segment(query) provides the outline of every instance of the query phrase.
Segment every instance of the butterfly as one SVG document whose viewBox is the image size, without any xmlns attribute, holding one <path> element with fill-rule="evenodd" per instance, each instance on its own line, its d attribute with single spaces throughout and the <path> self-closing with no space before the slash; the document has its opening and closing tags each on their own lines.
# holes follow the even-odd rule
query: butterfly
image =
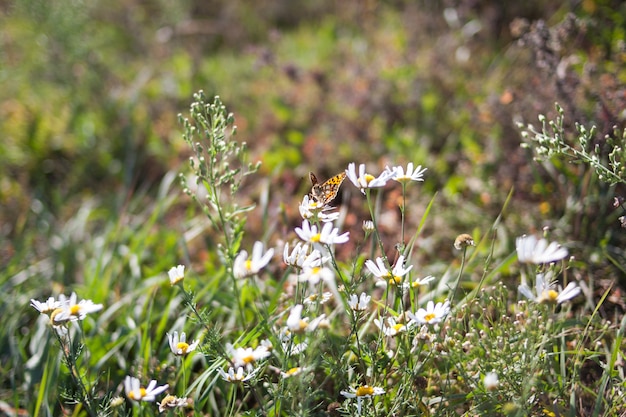
<svg viewBox="0 0 626 417">
<path fill-rule="evenodd" d="M 334 176 L 320 185 L 318 180 L 314 173 L 310 171 L 309 176 L 312 183 L 312 188 L 309 196 L 316 202 L 322 206 L 326 205 L 336 198 L 340 187 L 346 177 L 346 173 L 342 172 Z"/>
</svg>

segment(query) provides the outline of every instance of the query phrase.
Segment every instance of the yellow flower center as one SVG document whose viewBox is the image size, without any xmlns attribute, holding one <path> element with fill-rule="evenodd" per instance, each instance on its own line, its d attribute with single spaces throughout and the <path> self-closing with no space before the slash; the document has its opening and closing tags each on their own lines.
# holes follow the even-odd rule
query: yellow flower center
<svg viewBox="0 0 626 417">
<path fill-rule="evenodd" d="M 299 367 L 295 367 L 290 369 L 284 374 L 290 375 L 290 376 L 295 374 L 299 372 L 302 369 Z"/>
<path fill-rule="evenodd" d="M 366 184 L 368 184 L 373 180 L 376 178 L 373 175 L 369 174 L 365 174 L 363 178 L 365 180 Z"/>
<path fill-rule="evenodd" d="M 373 388 L 366 385 L 364 386 L 358 387 L 356 391 L 356 395 L 359 397 L 363 396 L 367 396 L 372 395 L 374 391 Z"/>
<path fill-rule="evenodd" d="M 427 322 L 429 322 L 436 318 L 436 315 L 433 313 L 429 313 L 424 316 L 424 320 Z"/>
<path fill-rule="evenodd" d="M 253 356 L 251 355 L 249 355 L 242 358 L 243 362 L 247 364 L 252 363 L 255 361 Z"/>
<path fill-rule="evenodd" d="M 403 324 L 399 323 L 398 323 L 393 326 L 393 329 L 397 332 L 401 331 L 401 330 L 404 326 Z"/>
<path fill-rule="evenodd" d="M 313 242 L 320 242 L 321 237 L 321 233 L 317 233 L 316 235 L 312 236 L 310 240 Z"/>
<path fill-rule="evenodd" d="M 389 279 L 389 281 L 388 281 L 390 285 L 397 285 L 401 284 L 402 280 L 402 278 L 398 276 L 393 275 L 389 273 L 386 275 Z"/>
<path fill-rule="evenodd" d="M 542 299 L 543 298 L 548 302 L 555 302 L 558 296 L 559 295 L 557 291 L 553 290 L 549 290 L 544 292 Z"/>
<path fill-rule="evenodd" d="M 139 389 L 139 392 L 135 391 L 131 391 L 129 394 L 129 398 L 133 400 L 139 400 L 145 396 L 147 392 L 146 393 L 146 389 L 142 387 L 142 388 Z"/>
<path fill-rule="evenodd" d="M 188 344 L 184 342 L 178 342 L 176 346 L 178 350 L 182 352 L 183 355 L 186 354 L 189 347 L 189 344 Z"/>
<path fill-rule="evenodd" d="M 77 304 L 70 306 L 70 311 L 71 315 L 76 316 L 80 311 L 80 306 Z"/>
<path fill-rule="evenodd" d="M 245 269 L 248 271 L 250 271 L 252 267 L 252 261 L 250 260 L 246 260 L 245 263 Z"/>
</svg>

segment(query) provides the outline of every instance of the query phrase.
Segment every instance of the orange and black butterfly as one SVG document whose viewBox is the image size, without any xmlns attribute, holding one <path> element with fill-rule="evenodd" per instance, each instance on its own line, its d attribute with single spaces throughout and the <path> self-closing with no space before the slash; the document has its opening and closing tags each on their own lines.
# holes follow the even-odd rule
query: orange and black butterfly
<svg viewBox="0 0 626 417">
<path fill-rule="evenodd" d="M 320 185 L 318 180 L 314 173 L 310 172 L 309 174 L 312 185 L 310 196 L 314 201 L 323 206 L 328 204 L 336 198 L 340 187 L 346 177 L 346 173 L 342 172 L 334 176 Z"/>
</svg>

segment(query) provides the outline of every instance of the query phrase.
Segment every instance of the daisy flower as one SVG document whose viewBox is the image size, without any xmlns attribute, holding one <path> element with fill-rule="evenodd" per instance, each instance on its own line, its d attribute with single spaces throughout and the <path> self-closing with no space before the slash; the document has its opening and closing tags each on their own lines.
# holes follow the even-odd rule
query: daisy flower
<svg viewBox="0 0 626 417">
<path fill-rule="evenodd" d="M 423 278 L 417 278 L 411 282 L 410 286 L 415 289 L 420 287 L 429 283 L 435 279 L 435 277 L 430 275 Z"/>
<path fill-rule="evenodd" d="M 305 220 L 319 220 L 323 222 L 331 222 L 336 220 L 340 217 L 340 213 L 336 211 L 334 212 L 328 212 L 335 209 L 328 205 L 323 205 L 319 202 L 312 199 L 309 195 L 305 195 L 302 202 L 299 205 L 299 210 L 301 217 Z"/>
<path fill-rule="evenodd" d="M 365 164 L 360 164 L 358 174 L 356 171 L 355 163 L 350 163 L 346 172 L 347 176 L 354 185 L 365 195 L 365 189 L 384 187 L 389 180 L 395 175 L 395 171 L 391 170 L 386 170 L 381 173 L 378 178 L 377 178 L 372 175 L 365 172 Z"/>
<path fill-rule="evenodd" d="M 537 274 L 535 284 L 535 292 L 525 283 L 521 284 L 518 289 L 521 294 L 532 301 L 539 303 L 554 303 L 559 304 L 572 299 L 581 293 L 581 289 L 575 282 L 570 282 L 565 288 L 559 291 L 555 290 L 556 282 L 552 279 L 553 275 L 551 270 L 546 274 Z"/>
<path fill-rule="evenodd" d="M 143 401 L 150 402 L 155 401 L 157 395 L 165 391 L 169 387 L 168 383 L 162 386 L 157 386 L 157 380 L 152 380 L 146 388 L 141 387 L 139 379 L 127 375 L 124 381 L 125 393 L 128 398 L 135 401 Z"/>
<path fill-rule="evenodd" d="M 226 381 L 231 383 L 235 383 L 244 382 L 252 378 L 256 374 L 257 369 L 248 372 L 244 372 L 244 367 L 238 367 L 236 373 L 233 367 L 230 367 L 227 372 L 218 367 L 218 371 L 221 377 Z"/>
<path fill-rule="evenodd" d="M 387 267 L 383 258 L 379 257 L 377 258 L 375 263 L 371 260 L 366 260 L 365 265 L 372 274 L 377 278 L 382 279 L 375 285 L 380 286 L 386 286 L 388 280 L 390 285 L 401 285 L 404 276 L 412 269 L 412 265 L 407 268 L 404 267 L 404 262 L 405 258 L 402 254 L 398 259 L 391 272 Z"/>
<path fill-rule="evenodd" d="M 315 244 L 324 244 L 329 245 L 346 243 L 349 239 L 349 232 L 346 232 L 340 235 L 338 228 L 334 228 L 332 223 L 325 223 L 320 232 L 318 232 L 318 225 L 311 225 L 308 220 L 304 220 L 301 228 L 296 226 L 295 231 L 296 233 L 303 241 Z"/>
<path fill-rule="evenodd" d="M 173 335 L 167 334 L 170 348 L 173 354 L 179 356 L 184 356 L 188 354 L 196 349 L 199 343 L 200 342 L 196 340 L 189 344 L 186 341 L 186 336 L 185 332 L 181 332 L 180 339 L 178 332 L 174 330 Z"/>
<path fill-rule="evenodd" d="M 387 317 L 387 326 L 383 320 L 375 319 L 374 322 L 378 328 L 382 330 L 383 334 L 390 337 L 396 336 L 399 332 L 405 332 L 407 328 L 403 323 L 397 323 L 393 317 Z"/>
<path fill-rule="evenodd" d="M 440 302 L 435 305 L 432 300 L 427 303 L 426 309 L 420 308 L 414 315 L 410 310 L 407 314 L 412 322 L 419 324 L 434 324 L 438 323 L 443 320 L 450 310 L 448 299 L 443 303 Z"/>
<path fill-rule="evenodd" d="M 274 253 L 274 249 L 270 248 L 267 252 L 263 253 L 264 249 L 263 242 L 257 241 L 254 245 L 250 260 L 248 257 L 248 253 L 244 250 L 241 251 L 234 260 L 233 271 L 236 278 L 242 278 L 257 274 L 257 273 L 269 263 Z"/>
<path fill-rule="evenodd" d="M 270 350 L 264 345 L 258 345 L 256 349 L 239 347 L 235 348 L 229 342 L 225 348 L 227 353 L 230 357 L 232 363 L 234 368 L 245 367 L 249 370 L 253 370 L 253 365 L 258 361 L 269 357 L 271 354 Z"/>
<path fill-rule="evenodd" d="M 159 408 L 159 412 L 163 412 L 174 409 L 179 407 L 183 408 L 189 406 L 189 398 L 181 398 L 171 395 L 166 395 L 159 404 L 158 402 Z"/>
<path fill-rule="evenodd" d="M 320 304 L 324 304 L 330 300 L 332 298 L 333 294 L 330 292 L 323 292 L 321 295 L 316 293 L 304 298 L 303 302 L 305 305 L 317 303 Z"/>
<path fill-rule="evenodd" d="M 381 395 L 385 393 L 384 389 L 380 387 L 371 387 L 366 385 L 355 388 L 351 387 L 349 391 L 343 391 L 339 392 L 345 397 L 350 399 L 355 398 L 357 399 L 357 414 L 361 415 L 362 403 L 362 399 L 367 398 L 371 398 L 375 396 Z"/>
<path fill-rule="evenodd" d="M 285 372 L 281 371 L 281 376 L 285 379 L 298 375 L 306 371 L 307 369 L 300 367 L 294 367 Z"/>
<path fill-rule="evenodd" d="M 77 303 L 77 295 L 73 292 L 68 301 L 64 295 L 60 295 L 60 301 L 61 305 L 51 316 L 52 323 L 56 325 L 70 321 L 84 320 L 87 314 L 99 311 L 103 308 L 103 304 L 96 304 L 89 300 L 82 300 Z"/>
<path fill-rule="evenodd" d="M 327 267 L 314 267 L 304 268 L 302 272 L 298 277 L 298 282 L 307 282 L 313 286 L 317 285 L 321 280 L 332 285 L 334 282 L 334 271 Z"/>
<path fill-rule="evenodd" d="M 172 267 L 168 272 L 169 279 L 172 286 L 176 284 L 184 279 L 184 272 L 185 266 L 183 265 L 177 265 L 179 266 Z"/>
<path fill-rule="evenodd" d="M 526 235 L 516 238 L 516 249 L 519 262 L 523 263 L 542 264 L 551 263 L 565 258 L 568 254 L 568 250 L 555 242 L 548 243 L 547 239 L 537 239 L 534 235 L 524 236 Z"/>
<path fill-rule="evenodd" d="M 348 303 L 349 307 L 354 311 L 364 311 L 368 309 L 371 297 L 364 292 L 362 292 L 358 298 L 356 294 L 351 294 Z"/>
<path fill-rule="evenodd" d="M 302 318 L 303 305 L 299 304 L 292 307 L 290 314 L 286 322 L 287 329 L 291 332 L 298 333 L 311 332 L 315 330 L 325 318 L 325 314 L 323 314 L 309 322 L 309 318 Z"/>
<path fill-rule="evenodd" d="M 414 166 L 412 162 L 408 162 L 406 173 L 404 172 L 404 168 L 401 166 L 394 167 L 392 168 L 386 167 L 386 170 L 393 173 L 392 179 L 398 182 L 402 183 L 406 183 L 410 181 L 424 181 L 423 175 L 427 168 L 422 168 L 421 164 L 414 169 Z"/>
<path fill-rule="evenodd" d="M 54 299 L 54 297 L 49 297 L 46 302 L 41 302 L 37 300 L 31 299 L 30 301 L 30 305 L 42 314 L 49 315 L 57 309 L 61 307 L 62 303 L 59 301 Z"/>
</svg>

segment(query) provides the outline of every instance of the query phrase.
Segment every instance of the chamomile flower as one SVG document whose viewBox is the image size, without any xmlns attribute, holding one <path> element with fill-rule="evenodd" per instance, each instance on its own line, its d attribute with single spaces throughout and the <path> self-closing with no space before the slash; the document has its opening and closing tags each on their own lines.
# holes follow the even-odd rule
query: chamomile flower
<svg viewBox="0 0 626 417">
<path fill-rule="evenodd" d="M 324 304 L 329 301 L 332 297 L 333 296 L 331 292 L 323 292 L 321 295 L 316 293 L 310 295 L 310 296 L 306 297 L 302 300 L 304 305 L 315 304 Z"/>
<path fill-rule="evenodd" d="M 401 284 L 405 275 L 412 269 L 412 265 L 405 268 L 404 265 L 404 256 L 401 254 L 392 270 L 388 269 L 383 258 L 379 257 L 377 258 L 375 263 L 371 260 L 366 260 L 365 265 L 368 269 L 375 277 L 380 279 L 381 281 L 377 282 L 376 286 L 386 286 L 387 282 L 392 286 L 396 286 Z"/>
<path fill-rule="evenodd" d="M 195 340 L 189 344 L 186 341 L 186 336 L 185 332 L 181 332 L 180 338 L 177 331 L 175 331 L 171 334 L 167 333 L 170 348 L 173 353 L 178 356 L 184 356 L 190 353 L 196 349 L 200 341 Z"/>
<path fill-rule="evenodd" d="M 385 170 L 377 177 L 374 176 L 365 172 L 365 164 L 360 164 L 359 169 L 357 174 L 355 163 L 350 163 L 346 172 L 347 176 L 354 185 L 365 195 L 365 189 L 384 187 L 389 180 L 395 175 L 395 171 L 391 170 Z"/>
<path fill-rule="evenodd" d="M 184 279 L 184 272 L 185 266 L 183 265 L 179 265 L 169 269 L 168 274 L 170 281 L 170 283 L 172 286 L 176 284 Z"/>
<path fill-rule="evenodd" d="M 435 277 L 430 275 L 422 278 L 417 278 L 412 281 L 410 285 L 411 287 L 415 289 L 425 285 L 429 283 L 435 279 Z"/>
<path fill-rule="evenodd" d="M 270 356 L 271 354 L 270 350 L 264 345 L 258 345 L 255 349 L 238 347 L 239 348 L 235 348 L 229 342 L 225 348 L 227 353 L 230 357 L 232 363 L 234 368 L 245 367 L 249 370 L 252 370 L 255 363 Z"/>
<path fill-rule="evenodd" d="M 236 373 L 233 367 L 230 367 L 227 372 L 218 367 L 218 371 L 221 377 L 226 381 L 232 383 L 237 383 L 244 382 L 254 377 L 255 373 L 256 373 L 257 369 L 252 370 L 248 372 L 245 372 L 243 367 L 238 367 Z"/>
<path fill-rule="evenodd" d="M 243 250 L 238 254 L 234 261 L 233 268 L 233 272 L 236 278 L 242 278 L 254 275 L 256 274 L 269 263 L 274 253 L 274 249 L 272 248 L 268 249 L 268 251 L 264 253 L 264 246 L 262 242 L 258 241 L 254 244 L 251 257 L 249 259 L 247 251 Z"/>
<path fill-rule="evenodd" d="M 401 332 L 406 332 L 407 328 L 404 324 L 396 322 L 395 318 L 391 317 L 387 317 L 387 324 L 385 324 L 383 320 L 375 319 L 374 322 L 379 329 L 381 329 L 384 335 L 391 337 L 395 336 Z"/>
<path fill-rule="evenodd" d="M 299 205 L 299 210 L 301 217 L 305 220 L 319 220 L 323 222 L 331 222 L 336 220 L 340 217 L 340 213 L 336 211 L 331 212 L 335 208 L 328 205 L 323 205 L 319 202 L 309 197 L 309 195 L 305 195 L 302 202 Z"/>
<path fill-rule="evenodd" d="M 302 315 L 303 305 L 299 304 L 292 307 L 290 314 L 286 322 L 286 326 L 290 332 L 297 333 L 311 332 L 315 330 L 322 322 L 326 318 L 325 313 L 316 318 L 310 321 L 310 318 L 303 318 Z"/>
<path fill-rule="evenodd" d="M 551 263 L 563 259 L 568 255 L 568 250 L 555 242 L 548 242 L 545 238 L 537 239 L 534 235 L 524 236 L 526 235 L 516 238 L 516 249 L 518 257 L 518 261 L 522 263 L 530 263 L 539 265 Z"/>
<path fill-rule="evenodd" d="M 41 302 L 37 300 L 31 299 L 30 305 L 42 314 L 49 315 L 57 309 L 61 307 L 61 302 L 53 298 L 55 297 L 49 297 L 46 302 Z"/>
<path fill-rule="evenodd" d="M 420 324 L 434 324 L 438 323 L 444 319 L 450 310 L 448 299 L 443 303 L 440 302 L 435 305 L 432 300 L 427 303 L 426 309 L 420 308 L 415 314 L 410 311 L 406 313 L 413 323 Z"/>
<path fill-rule="evenodd" d="M 342 390 L 340 393 L 345 397 L 349 399 L 356 398 L 357 400 L 357 414 L 360 415 L 362 408 L 362 400 L 365 398 L 371 398 L 375 396 L 381 395 L 385 393 L 384 389 L 380 387 L 371 387 L 366 385 L 355 388 L 351 387 L 349 391 Z"/>
<path fill-rule="evenodd" d="M 362 292 L 358 298 L 356 294 L 351 294 L 348 303 L 349 307 L 354 311 L 364 311 L 368 309 L 371 298 L 372 297 L 364 292 Z"/>
<path fill-rule="evenodd" d="M 318 266 L 314 267 L 304 268 L 302 272 L 298 277 L 298 282 L 308 282 L 312 286 L 316 286 L 321 280 L 332 285 L 334 282 L 334 271 L 327 267 L 323 267 Z"/>
<path fill-rule="evenodd" d="M 162 399 L 160 403 L 156 403 L 159 405 L 159 412 L 163 412 L 177 408 L 181 408 L 188 407 L 190 403 L 189 399 L 185 397 L 181 398 L 171 395 L 167 395 Z"/>
<path fill-rule="evenodd" d="M 157 395 L 165 391 L 170 385 L 157 386 L 157 380 L 152 380 L 146 388 L 141 387 L 139 379 L 127 375 L 124 381 L 125 393 L 130 400 L 151 402 L 155 401 Z"/>
<path fill-rule="evenodd" d="M 61 306 L 51 314 L 52 324 L 57 325 L 71 321 L 84 320 L 87 315 L 88 314 L 99 311 L 103 308 L 103 304 L 95 304 L 93 301 L 85 299 L 77 303 L 77 295 L 73 292 L 68 300 L 64 295 L 60 295 L 60 300 Z"/>
<path fill-rule="evenodd" d="M 404 172 L 404 168 L 401 166 L 394 167 L 392 168 L 386 167 L 386 170 L 393 173 L 392 179 L 398 182 L 403 183 L 414 181 L 424 181 L 423 175 L 427 168 L 422 168 L 421 164 L 414 169 L 414 166 L 412 162 L 408 163 L 406 173 Z"/>
<path fill-rule="evenodd" d="M 581 289 L 576 283 L 570 282 L 563 290 L 556 290 L 556 281 L 554 281 L 552 271 L 548 271 L 545 275 L 541 273 L 536 275 L 535 288 L 535 292 L 525 283 L 521 284 L 518 289 L 521 294 L 532 301 L 539 303 L 554 303 L 559 304 L 572 299 L 580 293 Z"/>
<path fill-rule="evenodd" d="M 307 369 L 300 367 L 295 367 L 290 369 L 285 372 L 281 371 L 281 376 L 285 379 L 298 375 L 306 371 Z"/>
<path fill-rule="evenodd" d="M 315 244 L 321 244 L 330 245 L 346 243 L 349 239 L 349 232 L 346 232 L 340 235 L 338 228 L 334 228 L 332 223 L 325 223 L 320 232 L 318 232 L 318 225 L 311 225 L 308 220 L 304 220 L 301 228 L 296 226 L 295 232 L 303 241 Z"/>
</svg>

